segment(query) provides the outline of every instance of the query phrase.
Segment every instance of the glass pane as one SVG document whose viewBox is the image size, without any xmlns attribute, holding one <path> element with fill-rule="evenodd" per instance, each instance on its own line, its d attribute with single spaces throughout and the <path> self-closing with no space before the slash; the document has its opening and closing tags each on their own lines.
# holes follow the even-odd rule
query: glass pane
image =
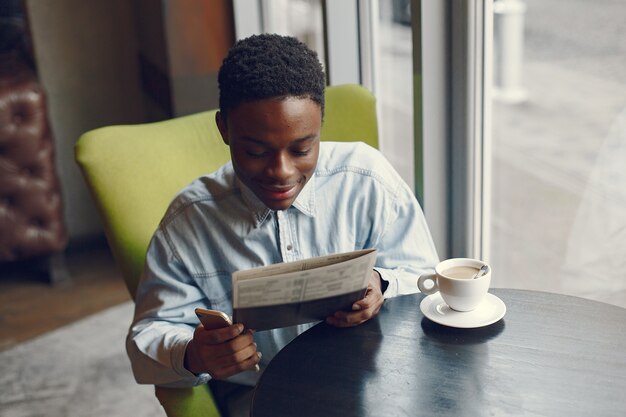
<svg viewBox="0 0 626 417">
<path fill-rule="evenodd" d="M 552 291 L 590 298 L 626 306 L 626 41 L 626 2 L 619 0 L 495 0 L 494 10 L 493 192 L 491 258 L 494 268 L 494 286 Z"/>
<path fill-rule="evenodd" d="M 321 62 L 325 66 L 324 57 L 324 46 L 322 0 L 267 0 L 263 2 L 263 25 L 265 33 L 274 33 L 296 37 L 312 49 L 316 51 Z"/>
<path fill-rule="evenodd" d="M 410 5 L 410 0 L 379 1 L 379 16 L 378 39 L 375 39 L 378 58 L 376 66 L 378 81 L 377 97 L 380 107 L 380 136 L 381 150 L 411 188 L 414 188 L 413 127 L 413 114 L 412 43 Z"/>
</svg>

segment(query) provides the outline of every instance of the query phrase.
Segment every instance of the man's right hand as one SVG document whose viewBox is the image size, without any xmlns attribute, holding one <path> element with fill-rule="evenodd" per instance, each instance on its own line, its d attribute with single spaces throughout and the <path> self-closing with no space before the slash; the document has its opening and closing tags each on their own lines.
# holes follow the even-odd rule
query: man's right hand
<svg viewBox="0 0 626 417">
<path fill-rule="evenodd" d="M 207 372 L 215 379 L 224 379 L 243 371 L 254 369 L 260 360 L 262 354 L 256 350 L 256 343 L 254 343 L 252 331 L 243 332 L 244 326 L 238 323 L 227 327 L 207 331 L 201 324 L 196 327 L 193 338 L 187 346 L 185 356 L 185 368 L 196 374 Z"/>
</svg>

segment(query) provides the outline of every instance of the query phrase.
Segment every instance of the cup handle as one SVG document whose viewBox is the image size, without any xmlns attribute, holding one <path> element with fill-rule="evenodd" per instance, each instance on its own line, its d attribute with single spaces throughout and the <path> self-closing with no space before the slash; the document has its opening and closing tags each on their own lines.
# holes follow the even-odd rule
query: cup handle
<svg viewBox="0 0 626 417">
<path fill-rule="evenodd" d="M 417 286 L 422 293 L 429 295 L 434 293 L 439 290 L 436 279 L 436 274 L 430 273 L 432 274 L 424 274 L 420 276 L 417 282 Z M 432 281 L 432 287 L 428 288 L 425 285 L 427 281 Z"/>
</svg>

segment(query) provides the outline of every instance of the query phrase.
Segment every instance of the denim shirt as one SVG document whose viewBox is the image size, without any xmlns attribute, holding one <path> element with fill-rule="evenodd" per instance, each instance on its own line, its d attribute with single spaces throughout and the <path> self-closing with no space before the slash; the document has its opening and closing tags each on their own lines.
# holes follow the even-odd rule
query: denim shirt
<svg viewBox="0 0 626 417">
<path fill-rule="evenodd" d="M 185 350 L 199 322 L 194 313 L 196 306 L 232 313 L 231 273 L 238 270 L 336 253 L 376 247 L 378 254 L 375 269 L 386 283 L 385 298 L 417 292 L 416 282 L 421 273 L 433 271 L 438 259 L 423 213 L 414 195 L 385 158 L 376 150 L 362 143 L 342 143 L 322 142 L 315 172 L 290 208 L 283 211 L 271 211 L 237 178 L 230 162 L 212 174 L 198 178 L 178 194 L 169 207 L 150 243 L 142 276 L 137 290 L 135 316 L 127 338 L 127 350 L 137 382 L 173 387 L 190 386 L 205 383 L 211 378 L 208 374 L 195 375 L 184 368 Z M 260 366 L 263 370 L 271 358 L 293 338 L 313 324 L 254 333 L 257 348 L 263 355 Z M 230 381 L 253 386 L 260 374 L 248 371 L 231 377 Z"/>
</svg>

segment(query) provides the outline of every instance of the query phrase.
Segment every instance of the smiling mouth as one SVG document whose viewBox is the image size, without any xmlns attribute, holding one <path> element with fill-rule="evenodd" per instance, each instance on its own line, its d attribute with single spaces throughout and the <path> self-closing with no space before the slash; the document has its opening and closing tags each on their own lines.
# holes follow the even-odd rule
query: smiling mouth
<svg viewBox="0 0 626 417">
<path fill-rule="evenodd" d="M 260 187 L 264 189 L 265 190 L 272 192 L 285 192 L 290 190 L 294 188 L 298 184 L 284 185 L 280 186 L 276 185 L 260 184 Z"/>
<path fill-rule="evenodd" d="M 277 200 L 287 199 L 292 197 L 295 192 L 297 188 L 298 183 L 287 185 L 279 185 L 259 184 L 260 187 L 264 194 L 272 199 Z"/>
</svg>

